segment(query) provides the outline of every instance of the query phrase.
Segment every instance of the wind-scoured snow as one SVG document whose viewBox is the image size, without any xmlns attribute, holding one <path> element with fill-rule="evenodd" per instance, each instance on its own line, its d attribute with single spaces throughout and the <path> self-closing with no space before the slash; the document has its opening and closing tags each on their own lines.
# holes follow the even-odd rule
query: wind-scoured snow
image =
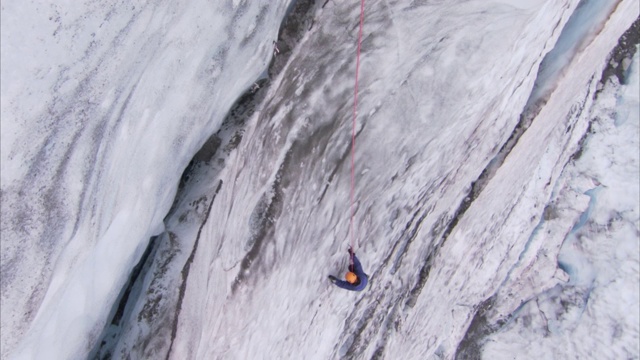
<svg viewBox="0 0 640 360">
<path fill-rule="evenodd" d="M 601 37 L 596 37 L 572 56 L 570 70 L 558 80 L 555 92 L 486 188 L 451 229 L 450 225 L 470 186 L 510 134 L 529 96 L 538 67 L 578 3 L 538 3 L 522 9 L 489 2 L 431 4 L 370 2 L 363 45 L 361 94 L 356 151 L 358 251 L 371 278 L 369 291 L 359 294 L 340 292 L 327 283 L 326 274 L 343 272 L 347 264 L 349 111 L 353 63 L 341 45 L 326 53 L 324 43 L 341 44 L 355 40 L 357 7 L 329 2 L 318 14 L 314 26 L 279 78 L 274 80 L 264 108 L 250 122 L 240 147 L 219 177 L 224 183 L 213 205 L 202 235 L 210 241 L 200 243 L 193 261 L 178 324 L 178 331 L 170 356 L 178 358 L 253 358 L 268 354 L 308 354 L 310 348 L 316 358 L 387 356 L 401 354 L 403 358 L 452 357 L 481 304 L 498 290 L 520 256 L 551 195 L 553 185 L 587 128 L 587 119 L 581 108 L 589 105 L 604 61 L 619 36 L 635 17 L 632 2 L 625 2 L 612 16 L 623 18 L 604 22 Z M 546 263 L 551 283 L 558 264 L 553 261 Z M 524 285 L 510 287 L 513 292 L 523 291 Z M 510 309 L 518 303 L 507 301 L 504 306 Z M 558 273 L 556 282 L 566 278 Z"/>
<path fill-rule="evenodd" d="M 534 297 L 524 305 L 502 331 L 490 337 L 483 354 L 487 358 L 503 358 L 507 354 L 523 354 L 519 358 L 550 358 L 564 353 L 577 358 L 629 359 L 638 357 L 640 340 L 640 288 L 640 256 L 638 251 L 640 231 L 640 156 L 638 152 L 640 136 L 638 52 L 636 53 L 626 85 L 620 86 L 613 76 L 598 97 L 589 113 L 593 120 L 590 132 L 580 156 L 565 169 L 560 180 L 560 186 L 553 201 L 555 209 L 564 208 L 580 214 L 580 219 L 566 237 L 558 256 L 559 265 L 570 275 L 567 280 Z"/>
<path fill-rule="evenodd" d="M 179 3 L 174 1 L 121 3 L 115 1 L 60 4 L 43 1 L 25 2 L 11 1 L 2 3 L 2 265 L 2 358 L 76 358 L 86 353 L 99 334 L 111 306 L 151 236 L 164 231 L 163 219 L 172 204 L 181 172 L 212 132 L 218 128 L 230 106 L 267 67 L 280 21 L 289 2 L 201 1 Z"/>
<path fill-rule="evenodd" d="M 363 35 L 355 163 L 356 251 L 371 282 L 360 294 L 337 289 L 326 278 L 343 275 L 348 263 L 351 124 L 359 2 L 298 0 L 274 2 L 229 1 L 122 5 L 85 3 L 72 8 L 41 3 L 2 5 L 2 358 L 162 358 L 185 359 L 336 358 L 446 358 L 509 357 L 534 342 L 557 357 L 589 351 L 587 332 L 544 338 L 539 326 L 518 327 L 532 307 L 557 310 L 560 299 L 572 298 L 566 319 L 550 319 L 553 332 L 599 325 L 633 333 L 632 317 L 614 326 L 607 308 L 638 302 L 632 290 L 619 302 L 609 292 L 637 281 L 637 258 L 629 254 L 638 224 L 637 207 L 607 189 L 632 186 L 623 173 L 600 178 L 599 160 L 567 165 L 583 144 L 603 66 L 616 41 L 638 16 L 638 0 L 606 1 L 449 1 L 367 0 Z M 637 106 L 632 97 L 624 96 L 615 134 L 628 137 L 637 126 Z M 535 99 L 534 84 L 544 84 L 545 100 L 521 135 L 513 136 L 528 103 Z M 582 239 L 604 224 L 624 238 L 624 250 Z M 612 272 L 601 271 L 613 258 L 622 260 L 623 282 L 614 282 Z M 616 354 L 633 354 L 627 334 L 617 336 Z M 148 256 L 128 288 L 122 289 L 146 248 Z M 591 305 L 596 313 L 586 324 L 575 322 Z M 559 70 L 545 75 L 539 68 L 546 61 Z M 611 207 L 624 214 L 610 225 Z M 508 139 L 515 139 L 508 153 L 500 154 Z M 591 244 L 591 251 L 575 250 L 577 244 Z M 480 179 L 493 162 L 492 177 Z M 616 143 L 604 133 L 601 144 Z M 625 158 L 633 175 L 633 158 Z"/>
<path fill-rule="evenodd" d="M 617 1 L 613 1 L 581 0 L 562 30 L 562 36 L 555 45 L 546 57 L 540 67 L 537 79 L 537 83 L 528 102 L 527 107 L 531 107 L 536 106 L 538 102 L 549 96 L 558 81 L 566 71 L 576 53 L 580 52 L 597 36 L 604 26 L 605 22 L 618 3 Z"/>
</svg>

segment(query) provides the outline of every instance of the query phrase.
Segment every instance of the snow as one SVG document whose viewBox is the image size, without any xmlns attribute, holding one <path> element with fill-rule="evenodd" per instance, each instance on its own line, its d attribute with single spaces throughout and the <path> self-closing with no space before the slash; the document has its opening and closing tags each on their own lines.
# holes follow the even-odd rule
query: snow
<svg viewBox="0 0 640 360">
<path fill-rule="evenodd" d="M 537 85 L 534 89 L 527 105 L 534 106 L 540 101 L 547 97 L 556 85 L 554 82 L 566 71 L 566 67 L 570 64 L 573 54 L 581 51 L 588 43 L 592 41 L 601 30 L 606 20 L 617 5 L 617 1 L 608 1 L 582 0 L 565 25 L 562 29 L 563 35 L 555 45 L 543 62 L 540 67 L 537 79 Z"/>
<path fill-rule="evenodd" d="M 637 51 L 628 78 L 631 83 L 620 86 L 613 76 L 591 110 L 592 128 L 580 157 L 564 170 L 562 177 L 565 182 L 561 191 L 573 194 L 557 200 L 558 206 L 574 206 L 572 198 L 589 197 L 589 205 L 582 213 L 579 220 L 564 241 L 558 257 L 559 264 L 570 276 L 568 280 L 536 296 L 525 304 L 505 330 L 490 337 L 483 354 L 487 358 L 510 358 L 504 354 L 522 354 L 518 358 L 554 357 L 564 353 L 579 358 L 600 358 L 604 359 L 637 358 L 640 338 L 640 288 L 640 254 L 638 250 L 640 231 L 640 156 L 638 152 L 640 136 L 640 117 L 638 113 L 639 56 Z"/>
<path fill-rule="evenodd" d="M 2 33 L 2 357 L 39 358 L 53 354 L 58 358 L 73 358 L 85 353 L 95 340 L 121 287 L 152 235 L 165 231 L 163 220 L 172 203 L 181 172 L 212 131 L 218 127 L 228 107 L 263 72 L 271 55 L 271 40 L 255 37 L 258 31 L 267 38 L 275 38 L 278 23 L 286 7 L 285 1 L 265 5 L 198 1 L 187 4 L 174 2 L 136 3 L 125 7 L 116 2 L 87 2 L 71 5 L 35 1 L 3 3 Z"/>
<path fill-rule="evenodd" d="M 613 145 L 622 140 L 637 147 L 637 95 L 637 82 L 623 87 L 624 97 L 607 92 L 593 105 L 599 73 L 617 39 L 638 15 L 637 2 L 553 1 L 367 1 L 362 50 L 356 148 L 356 250 L 371 281 L 367 290 L 357 294 L 333 288 L 325 276 L 342 274 L 348 263 L 351 116 L 359 3 L 333 1 L 257 2 L 199 1 L 184 3 L 169 1 L 123 5 L 112 2 L 50 5 L 44 2 L 2 4 L 2 358 L 18 359 L 87 357 L 204 359 L 221 358 L 452 358 L 481 347 L 487 358 L 508 356 L 537 342 L 549 353 L 562 357 L 592 349 L 580 339 L 594 326 L 613 331 L 615 352 L 634 354 L 630 346 L 637 314 L 622 320 L 614 306 L 638 304 L 637 292 L 628 290 L 639 272 L 632 234 L 638 234 L 637 157 L 620 158 Z M 551 85 L 531 124 L 477 195 L 469 192 L 509 138 L 532 95 L 534 84 Z M 558 309 L 558 298 L 571 300 L 565 318 L 547 318 L 555 337 L 541 337 L 542 326 L 518 328 L 535 305 L 549 314 Z M 590 140 L 581 158 L 567 166 L 587 128 L 594 107 L 603 119 L 617 111 L 618 119 L 602 120 L 602 140 Z M 158 235 L 118 321 L 112 322 L 125 284 L 153 235 Z M 561 72 L 539 75 L 542 62 L 562 59 Z M 499 332 L 473 337 L 481 318 L 489 327 L 504 322 Z M 625 174 L 608 174 L 618 164 L 624 164 Z M 617 248 L 598 239 L 623 239 Z M 295 17 L 280 28 L 285 13 Z M 568 276 L 557 264 L 574 269 Z M 310 13 L 295 18 L 305 5 Z"/>
<path fill-rule="evenodd" d="M 348 167 L 341 161 L 348 152 L 348 101 L 334 102 L 335 95 L 345 97 L 350 88 L 341 82 L 328 87 L 315 74 L 275 80 L 275 89 L 297 89 L 305 84 L 303 105 L 292 109 L 284 92 L 273 93 L 273 99 L 250 124 L 240 148 L 230 161 L 244 164 L 241 168 L 225 169 L 219 178 L 233 180 L 234 188 L 222 187 L 202 234 L 211 242 L 199 244 L 192 268 L 208 269 L 188 278 L 172 358 L 260 357 L 264 353 L 306 354 L 314 348 L 313 358 L 352 356 L 371 357 L 374 353 L 399 354 L 404 358 L 423 358 L 439 354 L 447 358 L 453 355 L 479 303 L 500 285 L 534 227 L 553 188 L 544 184 L 557 178 L 587 126 L 584 115 L 569 116 L 559 125 L 557 114 L 570 114 L 572 104 L 592 95 L 597 81 L 591 81 L 617 37 L 588 43 L 572 65 L 575 69 L 563 82 L 548 110 L 543 111 L 493 182 L 472 205 L 443 245 L 441 236 L 470 182 L 478 176 L 500 143 L 506 139 L 528 97 L 533 78 L 526 76 L 543 58 L 531 56 L 549 48 L 561 31 L 534 36 L 528 29 L 568 17 L 571 7 L 528 8 L 528 12 L 499 11 L 490 4 L 472 2 L 463 8 L 432 5 L 395 13 L 380 3 L 374 3 L 396 18 L 369 16 L 366 24 L 373 29 L 363 43 L 363 92 L 360 113 L 373 115 L 359 119 L 356 156 L 358 177 L 356 219 L 359 251 L 364 255 L 363 264 L 372 276 L 370 289 L 364 294 L 336 293 L 316 269 L 333 269 L 328 273 L 339 273 L 347 266 L 343 248 L 348 244 Z M 315 58 L 313 44 L 323 42 L 327 29 L 341 26 L 323 22 L 311 45 L 301 44 L 305 58 L 293 57 L 288 68 L 306 68 L 311 56 L 317 69 L 326 69 L 324 58 Z M 272 200 L 273 188 L 282 192 L 272 214 L 257 232 L 264 231 L 264 236 L 255 240 L 246 224 Z M 504 38 L 506 26 L 511 34 L 532 35 L 527 44 L 536 44 L 541 51 L 514 51 L 514 57 L 501 56 L 508 48 L 520 49 Z M 357 17 L 356 9 L 337 6 L 337 13 Z M 327 136 L 321 129 L 327 126 L 342 129 Z M 314 119 L 300 129 L 295 120 Z M 328 60 L 340 70 L 343 58 Z M 510 79 L 496 91 L 495 83 L 500 79 Z M 578 128 L 567 137 L 565 133 L 567 125 Z M 429 273 L 426 284 L 420 285 L 422 273 Z M 323 89 L 323 97 L 314 97 L 316 89 Z M 317 109 L 338 109 L 335 115 Z M 557 264 L 549 262 L 552 277 Z M 251 239 L 244 248 L 235 244 Z M 578 96 L 574 84 L 583 84 Z M 340 123 L 329 122 L 338 116 Z"/>
</svg>

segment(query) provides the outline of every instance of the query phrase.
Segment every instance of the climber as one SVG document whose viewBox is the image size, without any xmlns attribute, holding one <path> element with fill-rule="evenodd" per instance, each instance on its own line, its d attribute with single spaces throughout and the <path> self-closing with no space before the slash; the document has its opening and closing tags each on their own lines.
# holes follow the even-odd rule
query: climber
<svg viewBox="0 0 640 360">
<path fill-rule="evenodd" d="M 358 291 L 362 291 L 366 286 L 368 282 L 368 275 L 364 273 L 361 264 L 351 248 L 348 249 L 349 254 L 353 260 L 353 264 L 349 266 L 349 271 L 345 275 L 346 281 L 340 280 L 333 275 L 329 275 L 329 278 L 332 283 L 339 287 L 347 290 Z"/>
</svg>

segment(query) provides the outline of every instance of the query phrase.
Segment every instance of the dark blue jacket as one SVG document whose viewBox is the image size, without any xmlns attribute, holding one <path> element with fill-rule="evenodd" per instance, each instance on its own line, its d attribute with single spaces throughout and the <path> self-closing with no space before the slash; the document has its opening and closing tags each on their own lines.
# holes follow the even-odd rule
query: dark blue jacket
<svg viewBox="0 0 640 360">
<path fill-rule="evenodd" d="M 353 269 L 350 265 L 349 270 L 355 273 L 358 279 L 358 280 L 354 285 L 346 281 L 340 280 L 339 279 L 334 282 L 335 285 L 339 287 L 347 290 L 356 291 L 362 291 L 366 286 L 368 282 L 368 275 L 364 273 L 361 264 L 355 254 L 353 256 Z"/>
</svg>

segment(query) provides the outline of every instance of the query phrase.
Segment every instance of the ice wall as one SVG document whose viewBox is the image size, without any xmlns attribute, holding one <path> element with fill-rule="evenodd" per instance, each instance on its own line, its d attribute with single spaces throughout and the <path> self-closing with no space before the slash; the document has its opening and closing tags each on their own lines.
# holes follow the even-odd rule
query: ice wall
<svg viewBox="0 0 640 360">
<path fill-rule="evenodd" d="M 627 66 L 631 65 L 627 84 L 620 86 L 616 77 L 608 78 L 589 111 L 591 125 L 579 153 L 564 170 L 556 186 L 552 201 L 549 205 L 545 222 L 537 237 L 541 242 L 561 238 L 556 232 L 564 214 L 571 211 L 576 222 L 563 243 L 558 258 L 567 274 L 567 279 L 537 294 L 532 294 L 504 325 L 502 329 L 489 337 L 484 348 L 485 358 L 496 358 L 505 353 L 536 354 L 536 357 L 633 358 L 639 355 L 640 299 L 638 237 L 640 233 L 640 215 L 638 199 L 640 195 L 639 113 L 638 100 L 638 52 L 631 64 L 626 57 Z M 540 251 L 531 253 L 543 258 L 545 247 L 539 247 Z M 621 46 L 638 47 L 629 43 Z M 636 37 L 639 24 L 636 19 Z"/>
<path fill-rule="evenodd" d="M 518 268 L 520 257 L 540 219 L 555 182 L 586 129 L 586 118 L 579 110 L 593 94 L 601 67 L 619 36 L 637 16 L 633 1 L 620 2 L 604 19 L 601 30 L 572 59 L 566 77 L 559 77 L 550 99 L 481 194 L 465 203 L 472 185 L 511 134 L 528 99 L 542 58 L 551 50 L 578 2 L 469 2 L 461 3 L 369 2 L 365 31 L 356 158 L 358 252 L 372 280 L 366 293 L 344 293 L 327 283 L 326 274 L 340 274 L 347 265 L 348 225 L 350 102 L 353 48 L 357 29 L 358 6 L 330 2 L 317 16 L 315 25 L 272 87 L 264 107 L 252 118 L 238 150 L 230 155 L 229 165 L 218 176 L 222 184 L 213 201 L 191 264 L 171 358 L 255 358 L 268 354 L 286 358 L 305 355 L 311 358 L 453 358 L 457 353 L 474 319 L 492 307 L 488 301 L 500 288 L 508 294 L 529 291 L 528 285 L 504 285 L 509 273 Z M 548 281 L 562 281 L 562 275 L 554 278 L 556 262 L 543 262 Z M 504 302 L 509 311 L 518 302 Z"/>
<path fill-rule="evenodd" d="M 293 32 L 278 31 L 288 3 L 235 1 L 141 2 L 124 7 L 114 2 L 90 3 L 68 7 L 43 3 L 2 4 L 2 358 L 80 358 L 99 348 L 98 335 L 111 336 L 107 316 L 130 271 L 143 252 L 151 235 L 160 234 L 136 283 L 118 334 L 100 356 L 185 359 L 236 358 L 452 358 L 479 350 L 478 334 L 509 319 L 523 299 L 566 279 L 553 258 L 579 212 L 567 211 L 553 230 L 562 235 L 545 242 L 540 224 L 558 176 L 585 132 L 587 120 L 582 110 L 589 105 L 605 58 L 619 36 L 638 15 L 637 0 L 610 1 L 597 12 L 603 20 L 566 59 L 563 72 L 553 75 L 547 101 L 489 179 L 480 179 L 519 125 L 543 59 L 553 48 L 580 1 L 367 1 L 362 52 L 360 100 L 356 145 L 356 250 L 372 280 L 363 294 L 338 290 L 325 280 L 328 274 L 340 275 L 347 266 L 351 115 L 359 5 L 355 2 L 297 0 L 311 12 L 289 25 Z M 173 201 L 180 175 L 198 149 L 178 198 Z"/>
<path fill-rule="evenodd" d="M 591 78 L 598 73 L 613 44 L 634 18 L 633 2 L 620 3 L 616 17 L 584 52 L 577 54 L 571 76 L 559 79 L 554 99 L 523 137 L 483 193 L 460 212 L 469 189 L 511 133 L 528 98 L 541 60 L 551 50 L 578 2 L 520 2 L 511 5 L 501 2 L 430 3 L 369 1 L 363 51 L 361 103 L 356 150 L 358 250 L 372 281 L 368 290 L 361 294 L 341 292 L 326 282 L 326 274 L 343 272 L 346 262 L 349 180 L 349 119 L 353 48 L 358 14 L 357 5 L 329 2 L 273 87 L 263 109 L 251 120 L 238 150 L 230 155 L 230 165 L 216 178 L 222 180 L 194 254 L 171 358 L 255 358 L 267 353 L 287 358 L 304 354 L 313 358 L 384 357 L 412 358 L 453 357 L 472 320 L 514 266 L 538 222 L 555 180 L 584 132 L 585 119 L 571 108 L 593 93 L 595 83 Z"/>
<path fill-rule="evenodd" d="M 2 3 L 2 99 L 2 259 L 2 358 L 78 358 L 88 351 L 101 329 L 112 304 L 150 238 L 164 229 L 163 220 L 174 198 L 180 175 L 194 154 L 219 125 L 232 104 L 266 68 L 273 51 L 272 42 L 289 1 L 248 2 L 244 1 L 136 1 L 125 4 L 114 1 L 64 3 L 11 1 Z"/>
</svg>

